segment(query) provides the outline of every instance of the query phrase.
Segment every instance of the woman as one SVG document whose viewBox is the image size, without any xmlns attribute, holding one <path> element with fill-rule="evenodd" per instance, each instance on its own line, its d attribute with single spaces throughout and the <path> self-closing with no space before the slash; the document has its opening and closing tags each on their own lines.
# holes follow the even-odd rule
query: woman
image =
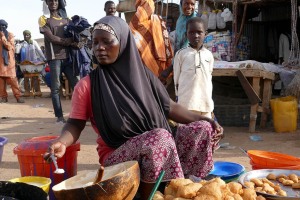
<svg viewBox="0 0 300 200">
<path fill-rule="evenodd" d="M 147 68 L 143 65 L 132 34 L 126 22 L 116 16 L 106 16 L 94 24 L 93 37 L 93 51 L 98 63 L 98 67 L 76 85 L 72 100 L 72 107 L 69 118 L 56 142 L 50 145 L 48 153 L 44 154 L 46 159 L 51 153 L 59 158 L 63 156 L 67 147 L 77 141 L 89 118 L 97 135 L 99 163 L 107 166 L 130 160 L 138 160 L 141 171 L 141 191 L 142 199 L 147 199 L 161 170 L 166 171 L 163 181 L 167 181 L 174 178 L 181 178 L 192 174 L 199 177 L 205 177 L 213 167 L 212 154 L 218 142 L 223 135 L 223 130 L 217 122 L 189 111 L 183 107 L 171 101 L 164 87 L 157 77 Z M 170 131 L 167 118 L 186 125 L 180 125 L 174 139 Z"/>
</svg>

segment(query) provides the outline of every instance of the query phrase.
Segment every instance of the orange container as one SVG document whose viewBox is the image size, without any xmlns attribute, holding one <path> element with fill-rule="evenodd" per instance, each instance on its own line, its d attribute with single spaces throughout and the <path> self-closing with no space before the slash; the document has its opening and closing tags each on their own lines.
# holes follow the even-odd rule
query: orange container
<svg viewBox="0 0 300 200">
<path fill-rule="evenodd" d="M 21 176 L 39 176 L 46 177 L 50 178 L 52 182 L 51 187 L 67 179 L 76 175 L 77 173 L 77 156 L 80 149 L 80 143 L 76 143 L 68 147 L 64 156 L 58 159 L 57 162 L 59 168 L 63 168 L 66 172 L 63 174 L 54 174 L 55 168 L 53 163 L 49 164 L 43 159 L 43 155 L 47 150 L 51 142 L 60 136 L 42 136 L 40 137 L 35 137 L 22 141 L 19 145 L 15 147 L 13 151 L 18 157 L 20 168 Z M 50 200 L 52 195 L 52 191 L 50 191 Z"/>
<path fill-rule="evenodd" d="M 248 150 L 247 153 L 250 158 L 254 164 L 262 166 L 265 166 L 272 169 L 272 168 L 279 167 L 286 167 L 300 165 L 300 158 L 285 154 L 277 153 L 278 152 L 273 152 L 258 150 Z"/>
<path fill-rule="evenodd" d="M 253 170 L 262 169 L 281 169 L 296 170 L 300 170 L 300 165 L 290 166 L 268 166 L 252 163 L 254 162 L 250 160 L 250 164 L 251 164 Z"/>
</svg>

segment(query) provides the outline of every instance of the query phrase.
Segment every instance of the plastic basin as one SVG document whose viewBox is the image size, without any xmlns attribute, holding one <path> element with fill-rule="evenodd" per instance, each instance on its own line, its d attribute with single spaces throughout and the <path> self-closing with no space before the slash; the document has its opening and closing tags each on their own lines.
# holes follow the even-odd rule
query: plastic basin
<svg viewBox="0 0 300 200">
<path fill-rule="evenodd" d="M 7 144 L 8 140 L 6 137 L 0 137 L 0 163 L 1 163 L 4 150 L 4 145 Z"/>
<path fill-rule="evenodd" d="M 280 169 L 295 170 L 300 170 L 300 165 L 286 166 L 270 166 L 264 165 L 253 163 L 254 162 L 250 160 L 250 164 L 251 164 L 253 170 L 262 169 Z"/>
<path fill-rule="evenodd" d="M 10 181 L 16 183 L 16 182 L 20 182 L 32 185 L 39 187 L 45 191 L 47 193 L 49 192 L 51 181 L 51 179 L 49 178 L 37 176 L 24 176 L 26 177 L 16 178 L 9 180 Z"/>
<path fill-rule="evenodd" d="M 225 181 L 234 180 L 238 178 L 245 170 L 245 168 L 244 166 L 237 163 L 231 162 L 220 161 L 216 161 L 215 163 L 214 161 L 214 167 L 212 171 L 208 174 L 212 174 L 219 177 Z"/>
<path fill-rule="evenodd" d="M 258 165 L 265 166 L 272 169 L 282 167 L 286 167 L 291 166 L 300 165 L 300 158 L 285 154 L 274 152 L 258 150 L 248 150 L 247 152 L 250 158 L 254 164 Z"/>
</svg>

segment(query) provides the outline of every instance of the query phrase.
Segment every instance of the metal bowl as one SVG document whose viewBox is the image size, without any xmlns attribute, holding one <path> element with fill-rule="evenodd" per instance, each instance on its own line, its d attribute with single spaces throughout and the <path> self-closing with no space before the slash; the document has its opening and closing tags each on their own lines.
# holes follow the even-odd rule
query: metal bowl
<svg viewBox="0 0 300 200">
<path fill-rule="evenodd" d="M 41 73 L 44 67 L 44 65 L 20 65 L 20 68 L 23 73 Z"/>
</svg>

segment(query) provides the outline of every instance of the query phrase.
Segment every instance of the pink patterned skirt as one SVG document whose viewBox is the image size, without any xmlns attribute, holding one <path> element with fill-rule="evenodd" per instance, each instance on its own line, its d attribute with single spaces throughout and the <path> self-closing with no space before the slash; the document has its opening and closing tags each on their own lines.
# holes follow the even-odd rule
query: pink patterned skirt
<svg viewBox="0 0 300 200">
<path fill-rule="evenodd" d="M 183 178 L 192 175 L 203 178 L 211 171 L 213 164 L 212 155 L 216 146 L 212 141 L 212 137 L 214 133 L 211 124 L 205 121 L 199 121 L 184 125 L 179 125 L 175 138 L 167 130 L 158 128 L 130 139 L 111 154 L 104 162 L 105 166 L 107 166 L 131 160 L 138 160 L 141 172 L 141 181 L 150 183 L 154 183 L 157 179 L 161 171 L 165 170 L 163 181 L 168 181 L 175 178 Z"/>
</svg>

